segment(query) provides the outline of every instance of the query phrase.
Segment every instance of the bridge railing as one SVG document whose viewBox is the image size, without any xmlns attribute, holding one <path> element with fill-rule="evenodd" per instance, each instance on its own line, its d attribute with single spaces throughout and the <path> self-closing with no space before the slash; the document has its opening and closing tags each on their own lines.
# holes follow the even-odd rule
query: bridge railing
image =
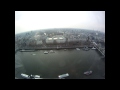
<svg viewBox="0 0 120 90">
<path fill-rule="evenodd" d="M 106 55 L 101 51 L 97 45 L 93 44 L 95 48 L 97 48 L 100 53 L 104 56 Z"/>
</svg>

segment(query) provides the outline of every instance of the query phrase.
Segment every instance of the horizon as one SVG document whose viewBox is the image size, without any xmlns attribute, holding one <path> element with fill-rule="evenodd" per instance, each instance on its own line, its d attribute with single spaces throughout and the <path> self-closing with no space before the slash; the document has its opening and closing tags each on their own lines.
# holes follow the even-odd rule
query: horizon
<svg viewBox="0 0 120 90">
<path fill-rule="evenodd" d="M 84 29 L 78 28 L 50 28 L 48 29 L 44 29 L 32 30 L 22 32 L 18 33 L 15 33 L 15 35 L 23 33 L 27 33 L 33 31 L 31 32 L 38 31 L 43 31 L 50 30 L 61 29 L 61 30 L 64 29 L 74 29 L 72 30 L 76 29 L 88 31 L 92 31 L 105 33 L 106 32 L 95 30 Z"/>
</svg>

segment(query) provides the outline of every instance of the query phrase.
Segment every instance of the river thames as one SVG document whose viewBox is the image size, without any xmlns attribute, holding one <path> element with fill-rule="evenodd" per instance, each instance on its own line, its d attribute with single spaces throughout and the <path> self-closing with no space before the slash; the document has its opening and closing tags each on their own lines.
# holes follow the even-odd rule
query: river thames
<svg viewBox="0 0 120 90">
<path fill-rule="evenodd" d="M 49 52 L 51 50 L 40 50 L 33 52 L 19 52 L 19 50 L 16 54 L 20 59 L 21 67 L 16 68 L 15 70 L 22 68 L 15 76 L 17 77 L 18 74 L 23 73 L 30 75 L 40 75 L 42 79 L 43 78 L 58 78 L 58 75 L 69 73 L 69 77 L 66 78 L 69 79 L 105 79 L 104 75 L 105 73 L 105 60 L 101 59 L 101 56 L 97 50 L 93 50 L 85 51 L 81 49 L 80 50 L 72 49 L 67 49 L 65 52 L 64 49 L 59 49 L 61 50 L 55 50 L 54 49 L 55 53 L 52 53 L 44 54 L 44 51 L 48 51 Z M 87 70 L 91 70 L 94 72 L 91 75 L 87 76 L 83 74 L 85 71 L 89 71 Z"/>
</svg>

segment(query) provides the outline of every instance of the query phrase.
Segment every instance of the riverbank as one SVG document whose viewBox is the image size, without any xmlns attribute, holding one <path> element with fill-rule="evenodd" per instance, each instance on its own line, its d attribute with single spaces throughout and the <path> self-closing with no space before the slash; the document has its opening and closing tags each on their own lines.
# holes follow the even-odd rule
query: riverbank
<svg viewBox="0 0 120 90">
<path fill-rule="evenodd" d="M 15 54 L 17 53 L 17 51 L 20 51 L 20 50 L 26 50 L 25 52 L 37 51 L 36 50 L 60 50 L 60 49 L 75 49 L 75 48 L 80 48 L 80 49 L 83 49 L 84 48 L 84 46 L 72 46 L 72 47 L 24 47 L 24 48 L 19 48 L 19 49 L 16 49 Z M 98 52 L 99 53 L 104 56 L 99 50 L 96 49 Z M 92 48 L 92 46 L 87 47 L 90 49 Z M 23 52 L 24 52 L 24 51 Z"/>
</svg>

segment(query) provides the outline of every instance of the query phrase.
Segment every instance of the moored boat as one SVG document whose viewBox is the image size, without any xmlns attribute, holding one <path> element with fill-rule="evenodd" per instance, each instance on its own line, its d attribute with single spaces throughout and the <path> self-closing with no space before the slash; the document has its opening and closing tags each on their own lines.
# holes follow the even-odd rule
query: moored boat
<svg viewBox="0 0 120 90">
<path fill-rule="evenodd" d="M 48 51 L 51 53 L 56 53 L 52 50 Z"/>
<path fill-rule="evenodd" d="M 46 52 L 45 50 L 44 54 L 48 54 L 47 50 Z"/>
<path fill-rule="evenodd" d="M 76 50 L 81 50 L 78 48 L 76 48 Z"/>
<path fill-rule="evenodd" d="M 97 49 L 93 47 L 92 50 L 93 50 Z"/>
<path fill-rule="evenodd" d="M 85 75 L 89 75 L 92 74 L 92 71 L 88 71 L 84 72 Z"/>
</svg>

